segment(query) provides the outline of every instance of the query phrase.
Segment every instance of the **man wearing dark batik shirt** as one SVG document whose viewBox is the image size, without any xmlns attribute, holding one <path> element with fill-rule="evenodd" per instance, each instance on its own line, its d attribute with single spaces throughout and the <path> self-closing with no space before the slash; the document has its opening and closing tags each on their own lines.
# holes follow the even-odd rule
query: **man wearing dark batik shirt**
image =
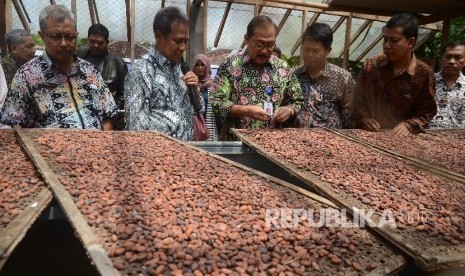
<svg viewBox="0 0 465 276">
<path fill-rule="evenodd" d="M 75 57 L 77 32 L 74 17 L 66 7 L 58 5 L 44 7 L 39 16 L 40 29 L 39 33 L 45 44 L 45 52 L 43 56 L 37 57 L 19 69 L 12 82 L 11 89 L 8 93 L 0 118 L 1 122 L 10 125 L 19 125 L 26 127 L 100 129 L 111 130 L 111 121 L 107 120 L 117 112 L 116 105 L 111 94 L 97 70 L 89 63 Z"/>
<path fill-rule="evenodd" d="M 357 127 L 371 131 L 377 131 L 381 129 L 392 129 L 393 133 L 399 136 L 405 136 L 409 134 L 423 131 L 436 113 L 436 105 L 434 97 L 435 80 L 433 71 L 429 66 L 417 59 L 413 53 L 413 49 L 418 33 L 418 21 L 412 14 L 396 14 L 387 23 L 384 30 L 384 42 L 383 47 L 384 55 L 374 57 L 365 62 L 358 79 L 354 99 L 354 114 L 353 118 Z"/>
<path fill-rule="evenodd" d="M 295 73 L 300 83 L 304 97 L 304 102 L 303 107 L 299 113 L 297 122 L 299 127 L 319 128 L 317 127 L 340 128 L 349 125 L 351 113 L 353 90 L 355 86 L 355 82 L 350 73 L 346 70 L 330 63 L 326 59 L 330 53 L 333 39 L 333 34 L 330 26 L 324 23 L 315 23 L 308 27 L 302 36 L 302 47 L 304 64 L 295 69 Z"/>
</svg>

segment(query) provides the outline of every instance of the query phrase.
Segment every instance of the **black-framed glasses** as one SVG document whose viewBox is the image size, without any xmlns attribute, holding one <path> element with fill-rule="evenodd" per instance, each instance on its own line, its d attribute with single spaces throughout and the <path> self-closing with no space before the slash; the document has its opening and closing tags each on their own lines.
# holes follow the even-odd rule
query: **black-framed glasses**
<svg viewBox="0 0 465 276">
<path fill-rule="evenodd" d="M 266 48 L 271 51 L 273 51 L 275 49 L 276 45 L 276 43 L 270 43 L 266 44 L 261 42 L 258 42 L 254 43 L 254 45 L 257 50 L 264 50 L 262 49 Z"/>
<path fill-rule="evenodd" d="M 77 38 L 77 35 L 71 34 L 50 34 L 50 35 L 44 32 L 43 33 L 44 35 L 48 37 L 50 41 L 55 42 L 60 42 L 64 39 L 66 42 L 71 43 L 75 42 Z"/>
</svg>

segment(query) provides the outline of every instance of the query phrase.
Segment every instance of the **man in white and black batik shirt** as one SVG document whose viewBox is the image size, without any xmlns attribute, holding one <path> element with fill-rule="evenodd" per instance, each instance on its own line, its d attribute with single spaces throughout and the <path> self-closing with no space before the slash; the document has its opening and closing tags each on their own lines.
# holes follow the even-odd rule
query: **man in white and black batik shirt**
<svg viewBox="0 0 465 276">
<path fill-rule="evenodd" d="M 429 127 L 434 129 L 453 128 L 465 128 L 465 75 L 461 72 L 465 66 L 465 42 L 451 42 L 445 47 L 441 56 L 441 71 L 436 73 L 436 92 L 435 96 L 437 105 L 437 113 L 430 123 Z"/>
<path fill-rule="evenodd" d="M 136 64 L 127 77 L 125 83 L 125 95 L 126 129 L 131 130 L 156 130 L 181 140 L 188 141 L 193 140 L 194 123 L 193 122 L 194 110 L 188 94 L 188 84 L 198 90 L 199 79 L 191 70 L 184 75 L 181 71 L 181 60 L 189 39 L 189 22 L 187 16 L 176 7 L 167 7 L 159 11 L 155 16 L 153 26 L 156 42 L 155 49 L 150 50 L 147 56 Z M 204 105 L 201 99 L 201 113 Z"/>
</svg>

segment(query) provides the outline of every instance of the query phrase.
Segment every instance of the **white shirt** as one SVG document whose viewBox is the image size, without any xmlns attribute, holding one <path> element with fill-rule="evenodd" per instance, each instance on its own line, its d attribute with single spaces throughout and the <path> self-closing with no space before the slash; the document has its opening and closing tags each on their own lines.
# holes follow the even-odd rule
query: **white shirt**
<svg viewBox="0 0 465 276">
<path fill-rule="evenodd" d="M 457 81 L 452 88 L 448 88 L 444 80 L 441 71 L 436 74 L 436 92 L 435 97 L 437 105 L 437 113 L 430 123 L 429 127 L 433 129 L 454 128 L 465 128 L 465 77 L 461 72 Z"/>
</svg>

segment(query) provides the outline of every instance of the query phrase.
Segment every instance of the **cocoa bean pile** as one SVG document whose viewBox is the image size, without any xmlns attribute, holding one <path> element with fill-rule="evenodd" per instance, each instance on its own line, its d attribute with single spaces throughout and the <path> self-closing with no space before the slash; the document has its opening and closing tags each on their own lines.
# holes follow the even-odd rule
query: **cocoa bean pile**
<svg viewBox="0 0 465 276">
<path fill-rule="evenodd" d="M 457 140 L 452 138 L 448 135 L 449 131 L 442 131 L 435 136 L 434 132 L 415 135 L 409 135 L 405 138 L 399 139 L 389 131 L 383 132 L 369 132 L 361 130 L 351 130 L 349 134 L 371 143 L 410 157 L 413 157 L 422 160 L 431 164 L 443 167 L 458 173 L 465 174 L 465 159 L 463 155 L 463 150 L 465 146 L 465 143 L 461 143 Z M 463 132 L 465 135 L 465 130 Z"/>
<path fill-rule="evenodd" d="M 394 216 L 397 229 L 414 229 L 436 239 L 445 240 L 454 245 L 465 242 L 465 185 L 417 168 L 383 155 L 358 144 L 321 129 L 287 129 L 270 131 L 265 129 L 256 131 L 246 130 L 239 131 L 267 152 L 279 159 L 284 160 L 301 170 L 310 172 L 329 184 L 330 193 L 348 196 L 354 200 L 354 205 L 373 209 L 378 216 L 385 210 L 390 210 Z M 408 233 L 412 231 L 402 231 Z"/>
<path fill-rule="evenodd" d="M 443 136 L 445 138 L 448 140 L 452 140 L 452 139 L 456 140 L 453 142 L 457 142 L 463 144 L 461 145 L 465 144 L 465 129 L 439 129 L 437 130 L 427 130 L 426 133 Z"/>
<path fill-rule="evenodd" d="M 142 132 L 46 131 L 35 130 L 29 134 L 36 142 L 42 154 L 54 169 L 61 182 L 72 196 L 78 208 L 99 237 L 106 237 L 102 243 L 116 268 L 126 274 L 130 269 L 137 268 L 136 273 L 155 275 L 166 274 L 177 275 L 232 274 L 249 275 L 254 274 L 283 275 L 316 273 L 330 275 L 361 275 L 373 270 L 385 271 L 390 260 L 402 259 L 364 230 L 357 228 L 329 227 L 312 227 L 308 221 L 303 221 L 295 227 L 279 227 L 275 225 L 266 225 L 266 209 L 298 208 L 317 211 L 326 206 L 250 172 L 243 170 L 155 133 Z"/>
<path fill-rule="evenodd" d="M 13 130 L 0 130 L 0 229 L 7 225 L 29 204 L 45 184 L 26 154 L 22 151 L 20 143 L 16 140 L 15 135 Z"/>
</svg>

